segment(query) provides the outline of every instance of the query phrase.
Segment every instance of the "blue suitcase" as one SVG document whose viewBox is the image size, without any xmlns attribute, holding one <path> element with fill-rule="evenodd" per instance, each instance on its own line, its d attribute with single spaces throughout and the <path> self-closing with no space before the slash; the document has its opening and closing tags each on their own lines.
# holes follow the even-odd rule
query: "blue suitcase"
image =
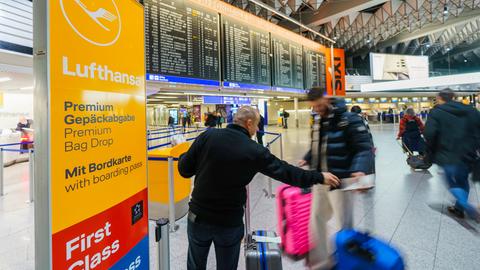
<svg viewBox="0 0 480 270">
<path fill-rule="evenodd" d="M 354 230 L 343 230 L 337 233 L 335 242 L 337 250 L 336 252 L 337 270 L 404 270 L 405 268 L 403 260 L 399 252 L 386 243 L 372 237 L 368 234 L 358 232 Z"/>
</svg>

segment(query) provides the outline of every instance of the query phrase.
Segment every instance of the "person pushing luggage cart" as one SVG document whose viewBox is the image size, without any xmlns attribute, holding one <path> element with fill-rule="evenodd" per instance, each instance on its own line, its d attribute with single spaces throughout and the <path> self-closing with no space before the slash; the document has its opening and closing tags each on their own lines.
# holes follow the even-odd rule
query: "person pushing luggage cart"
<svg viewBox="0 0 480 270">
<path fill-rule="evenodd" d="M 400 122 L 399 132 L 397 138 L 402 140 L 402 144 L 407 148 L 406 151 L 417 152 L 423 157 L 425 151 L 426 145 L 424 140 L 422 136 L 424 129 L 424 125 L 421 119 L 415 115 L 415 111 L 409 107 Z"/>
</svg>

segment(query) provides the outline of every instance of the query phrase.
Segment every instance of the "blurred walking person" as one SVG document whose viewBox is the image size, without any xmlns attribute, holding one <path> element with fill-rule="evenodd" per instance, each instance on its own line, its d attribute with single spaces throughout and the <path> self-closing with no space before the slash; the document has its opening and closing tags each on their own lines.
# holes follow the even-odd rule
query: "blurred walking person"
<svg viewBox="0 0 480 270">
<path fill-rule="evenodd" d="M 265 127 L 264 129 L 265 124 L 264 121 L 265 121 L 264 117 L 260 114 L 259 113 L 260 119 L 260 120 L 258 124 L 258 131 L 256 132 L 257 142 L 261 145 L 263 146 L 263 137 L 265 134 Z"/>
<path fill-rule="evenodd" d="M 288 129 L 288 119 L 290 115 L 284 108 L 281 115 L 282 117 L 283 127 L 284 129 Z"/>
<path fill-rule="evenodd" d="M 417 152 L 421 155 L 423 155 L 425 151 L 425 142 L 422 136 L 424 129 L 424 125 L 421 119 L 416 116 L 415 112 L 412 108 L 408 108 L 400 122 L 399 131 L 398 136 L 397 134 L 397 139 L 401 139 L 404 147 L 407 147 L 410 152 Z"/>
<path fill-rule="evenodd" d="M 341 179 L 353 177 L 358 178 L 372 173 L 374 169 L 373 145 L 371 137 L 362 119 L 358 114 L 348 112 L 344 99 L 324 96 L 322 88 L 312 88 L 308 94 L 308 98 L 316 114 L 312 134 L 311 149 L 299 164 L 301 166 L 309 165 L 311 169 L 321 172 L 329 171 Z M 331 191 L 329 187 L 321 185 L 315 185 L 312 191 L 313 195 L 310 222 L 310 237 L 313 248 L 307 256 L 307 266 L 311 269 L 331 269 L 333 265 L 332 254 L 329 250 L 329 238 L 327 234 L 327 223 L 334 213 L 341 229 L 353 228 L 353 204 L 350 192 L 341 190 Z"/>
<path fill-rule="evenodd" d="M 431 112 L 427 121 L 424 133 L 428 149 L 428 155 L 432 161 L 443 168 L 446 181 L 450 192 L 455 197 L 456 203 L 446 209 L 457 218 L 464 218 L 465 213 L 471 218 L 480 223 L 480 215 L 478 209 L 468 202 L 470 188 L 468 178 L 470 167 L 476 158 L 476 154 L 479 148 L 480 139 L 479 135 L 480 125 L 480 115 L 478 111 L 472 107 L 453 100 L 455 95 L 452 91 L 447 89 L 439 93 L 436 99 L 438 104 Z"/>
<path fill-rule="evenodd" d="M 168 127 L 172 128 L 172 130 L 175 126 L 175 119 L 170 115 L 168 119 Z"/>
<path fill-rule="evenodd" d="M 188 120 L 188 115 L 189 114 L 185 113 L 182 116 L 182 132 L 185 133 L 186 133 L 186 129 Z"/>
<path fill-rule="evenodd" d="M 215 128 L 217 125 L 217 119 L 216 114 L 212 113 L 208 113 L 205 120 L 205 126 L 208 128 Z"/>
<path fill-rule="evenodd" d="M 217 128 L 221 128 L 223 127 L 224 119 L 223 115 L 219 112 L 217 114 Z"/>
</svg>

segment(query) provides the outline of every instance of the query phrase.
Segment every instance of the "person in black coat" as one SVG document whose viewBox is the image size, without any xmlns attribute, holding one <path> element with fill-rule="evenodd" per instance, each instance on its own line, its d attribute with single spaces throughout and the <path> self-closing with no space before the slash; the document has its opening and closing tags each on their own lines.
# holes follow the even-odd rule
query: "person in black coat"
<svg viewBox="0 0 480 270">
<path fill-rule="evenodd" d="M 206 118 L 205 122 L 205 126 L 211 128 L 215 128 L 217 125 L 217 116 L 213 113 L 209 113 Z"/>
<path fill-rule="evenodd" d="M 348 178 L 358 178 L 374 172 L 374 158 L 372 138 L 362 118 L 356 113 L 348 112 L 344 99 L 324 96 L 322 88 L 312 88 L 307 95 L 316 114 L 312 132 L 312 140 L 311 149 L 299 163 L 300 166 L 310 165 L 310 169 L 321 172 L 329 171 L 341 179 Z M 311 239 L 315 244 L 315 248 L 309 252 L 306 262 L 310 269 L 322 269 L 327 266 L 331 267 L 332 262 L 328 252 L 327 233 L 325 229 L 329 218 L 323 217 L 315 218 L 318 214 L 315 209 L 319 208 L 315 203 L 312 207 L 311 224 Z M 320 201 L 320 197 L 329 197 L 335 194 L 337 199 L 332 207 L 333 211 L 337 212 L 338 222 L 343 229 L 353 228 L 353 204 L 351 192 L 343 191 L 326 192 L 320 187 L 314 186 L 312 203 Z"/>
<path fill-rule="evenodd" d="M 217 256 L 217 268 L 227 270 L 237 269 L 239 257 L 241 241 L 244 235 L 243 215 L 247 196 L 246 188 L 257 173 L 262 173 L 270 177 L 291 185 L 306 188 L 318 183 L 333 186 L 338 186 L 339 182 L 338 178 L 329 173 L 303 170 L 277 158 L 266 148 L 251 139 L 255 134 L 258 128 L 259 114 L 254 108 L 247 106 L 240 108 L 235 116 L 234 123 L 229 125 L 224 129 L 210 129 L 199 135 L 188 151 L 179 158 L 178 171 L 184 178 L 196 177 L 189 207 L 187 231 L 189 243 L 188 260 L 188 270 L 205 269 L 210 246 L 214 243 Z"/>
<path fill-rule="evenodd" d="M 263 138 L 265 130 L 264 126 L 265 126 L 264 120 L 265 121 L 264 117 L 261 114 L 260 116 L 260 120 L 258 126 L 258 131 L 256 133 L 257 138 L 257 142 L 261 145 L 265 145 L 263 143 Z"/>
<path fill-rule="evenodd" d="M 445 177 L 451 193 L 456 199 L 455 205 L 446 208 L 449 212 L 459 218 L 463 218 L 465 212 L 472 218 L 478 222 L 480 221 L 480 213 L 476 207 L 468 203 L 469 192 L 470 188 L 468 178 L 470 167 L 476 158 L 477 152 L 479 149 L 480 138 L 479 134 L 480 128 L 480 113 L 474 108 L 453 100 L 455 94 L 450 90 L 444 90 L 438 94 L 437 99 L 438 105 L 431 111 L 425 126 L 424 134 L 427 144 L 427 155 L 430 160 L 443 168 Z"/>
<path fill-rule="evenodd" d="M 284 108 L 281 115 L 282 115 L 283 128 L 285 129 L 288 129 L 288 119 L 290 115 Z"/>
<path fill-rule="evenodd" d="M 175 124 L 175 121 L 173 117 L 171 116 L 169 116 L 168 121 L 168 127 L 173 128 L 174 128 Z"/>
</svg>

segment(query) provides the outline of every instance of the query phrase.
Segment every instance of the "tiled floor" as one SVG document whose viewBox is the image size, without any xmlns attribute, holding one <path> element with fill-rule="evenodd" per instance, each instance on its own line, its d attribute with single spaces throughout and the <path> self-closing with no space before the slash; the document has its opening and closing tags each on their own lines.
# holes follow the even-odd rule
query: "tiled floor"
<svg viewBox="0 0 480 270">
<path fill-rule="evenodd" d="M 405 162 L 405 158 L 395 140 L 394 127 L 385 125 L 372 127 L 377 148 L 377 185 L 375 190 L 369 193 L 355 195 L 355 223 L 358 228 L 367 230 L 393 244 L 401 250 L 409 269 L 463 269 L 467 270 L 480 269 L 480 226 L 468 221 L 457 221 L 445 213 L 445 207 L 451 199 L 443 184 L 439 170 L 435 166 L 428 172 L 412 172 Z M 26 202 L 28 198 L 28 164 L 24 163 L 5 169 L 6 189 L 6 196 L 0 198 L 0 270 L 12 270 L 33 269 L 34 262 L 33 251 L 33 205 Z M 274 230 L 276 226 L 275 201 L 264 196 L 263 189 L 267 187 L 265 177 L 258 175 L 252 183 L 251 188 L 252 218 L 252 229 L 267 229 Z M 308 148 L 309 140 L 309 130 L 288 129 L 284 132 L 284 157 L 287 161 L 296 162 Z M 180 230 L 170 235 L 171 247 L 171 269 L 178 270 L 186 269 L 187 240 L 186 235 L 186 219 L 178 221 Z M 284 269 L 303 269 L 302 262 L 293 262 L 284 257 Z M 151 268 L 156 269 L 156 253 L 154 239 L 151 233 Z M 470 200 L 478 205 L 478 187 L 474 187 L 471 194 Z M 215 259 L 211 252 L 208 269 L 215 269 Z M 279 154 L 279 145 L 272 145 L 272 153 Z M 243 253 L 240 260 L 239 269 L 244 269 Z M 274 188 L 279 184 L 274 182 Z"/>
</svg>

